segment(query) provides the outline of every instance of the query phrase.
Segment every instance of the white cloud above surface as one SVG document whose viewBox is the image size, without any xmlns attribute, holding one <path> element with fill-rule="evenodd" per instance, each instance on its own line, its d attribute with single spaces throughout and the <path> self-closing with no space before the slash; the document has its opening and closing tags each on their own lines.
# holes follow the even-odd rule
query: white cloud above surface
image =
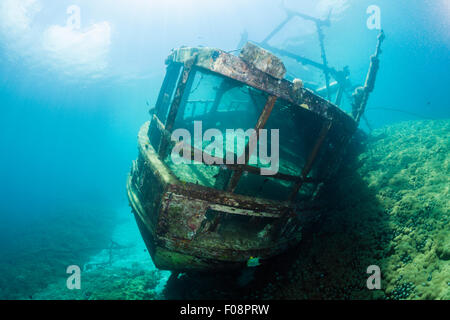
<svg viewBox="0 0 450 320">
<path fill-rule="evenodd" d="M 12 37 L 23 36 L 26 32 L 30 30 L 31 23 L 35 14 L 39 12 L 41 8 L 38 0 L 2 0 L 0 3 L 0 29 L 2 33 L 6 36 Z"/>
<path fill-rule="evenodd" d="M 283 2 L 285 7 L 295 11 L 310 15 L 317 18 L 326 18 L 331 10 L 332 18 L 335 18 L 342 14 L 349 6 L 349 0 L 328 0 L 306 1 L 291 0 L 287 0 Z"/>
<path fill-rule="evenodd" d="M 6 56 L 13 61 L 19 61 L 19 63 L 28 63 L 61 73 L 83 77 L 97 78 L 105 75 L 108 65 L 108 60 L 111 43 L 111 24 L 106 21 L 92 24 L 76 29 L 71 25 L 54 25 L 46 26 L 39 22 L 39 15 L 43 6 L 43 0 L 0 0 L 0 44 L 6 51 Z M 61 12 L 62 18 L 70 12 Z"/>
<path fill-rule="evenodd" d="M 111 27 L 109 22 L 102 22 L 91 25 L 88 29 L 80 30 L 74 29 L 68 26 L 62 26 L 54 25 L 45 30 L 43 38 L 43 47 L 54 63 L 65 69 L 66 73 L 77 73 L 98 75 L 108 67 L 108 56 L 111 44 Z"/>
</svg>

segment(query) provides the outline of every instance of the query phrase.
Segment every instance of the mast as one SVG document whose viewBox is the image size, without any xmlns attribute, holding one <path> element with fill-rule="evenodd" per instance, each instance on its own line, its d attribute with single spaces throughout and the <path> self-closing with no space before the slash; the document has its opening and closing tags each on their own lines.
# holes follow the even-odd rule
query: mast
<svg viewBox="0 0 450 320">
<path fill-rule="evenodd" d="M 336 99 L 336 103 L 340 104 L 343 92 L 346 91 L 348 79 L 348 67 L 345 67 L 342 72 L 328 66 L 328 61 L 325 46 L 325 36 L 323 31 L 323 27 L 328 27 L 331 25 L 330 21 L 331 11 L 326 19 L 320 19 L 298 12 L 293 11 L 283 6 L 281 7 L 286 13 L 286 19 L 279 24 L 261 43 L 256 43 L 259 45 L 274 53 L 286 56 L 304 65 L 310 65 L 322 71 L 325 78 L 325 84 L 327 99 L 331 102 L 332 90 L 330 84 L 332 76 L 338 83 L 340 87 Z M 305 20 L 315 23 L 319 40 L 322 62 L 317 62 L 299 55 L 277 48 L 270 46 L 269 41 L 285 27 L 295 16 Z"/>
<path fill-rule="evenodd" d="M 353 115 L 358 123 L 360 122 L 361 118 L 364 114 L 368 101 L 370 94 L 373 92 L 380 64 L 380 60 L 379 58 L 382 52 L 381 47 L 382 44 L 385 39 L 385 35 L 383 29 L 378 36 L 378 40 L 376 49 L 375 53 L 371 57 L 371 61 L 369 69 L 364 87 L 357 88 L 353 95 L 354 99 L 353 108 Z"/>
</svg>

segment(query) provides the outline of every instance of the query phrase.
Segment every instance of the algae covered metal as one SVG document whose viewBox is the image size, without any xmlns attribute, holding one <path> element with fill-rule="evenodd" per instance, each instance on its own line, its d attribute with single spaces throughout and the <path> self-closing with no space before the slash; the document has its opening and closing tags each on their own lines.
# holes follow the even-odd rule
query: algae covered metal
<svg viewBox="0 0 450 320">
<path fill-rule="evenodd" d="M 301 240 L 301 225 L 299 217 L 304 209 L 312 205 L 323 184 L 337 172 L 346 146 L 357 128 L 357 122 L 335 105 L 305 88 L 300 80 L 290 81 L 284 79 L 286 69 L 281 60 L 269 52 L 252 43 L 247 43 L 238 56 L 218 49 L 184 47 L 173 51 L 167 60 L 167 72 L 151 120 L 143 125 L 138 136 L 139 158 L 134 162 L 127 184 L 128 196 L 140 230 L 155 264 L 160 269 L 179 271 L 213 271 L 246 267 L 249 261 L 264 261 L 281 253 Z M 184 147 L 188 146 L 191 154 L 207 154 L 211 161 L 195 162 L 184 161 L 174 162 L 173 151 L 178 145 L 173 139 L 174 133 L 180 128 L 196 136 L 200 124 L 202 131 L 213 130 L 222 134 L 233 128 L 237 133 L 253 127 L 257 133 L 264 129 L 277 131 L 278 170 L 270 175 L 261 175 L 264 165 L 254 157 L 251 144 L 244 138 L 244 148 L 237 148 L 234 140 L 224 147 L 224 152 L 209 152 L 208 143 L 181 141 Z M 255 149 L 261 144 L 262 137 L 257 134 Z M 183 152 L 183 158 L 191 157 Z M 237 160 L 231 164 L 229 159 Z"/>
</svg>

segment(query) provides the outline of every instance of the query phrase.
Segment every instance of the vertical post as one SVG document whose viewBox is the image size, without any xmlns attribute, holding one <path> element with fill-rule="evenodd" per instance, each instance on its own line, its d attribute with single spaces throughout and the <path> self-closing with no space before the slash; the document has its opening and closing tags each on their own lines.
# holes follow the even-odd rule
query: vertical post
<svg viewBox="0 0 450 320">
<path fill-rule="evenodd" d="M 355 119 L 358 124 L 361 118 L 365 111 L 370 94 L 373 92 L 377 75 L 380 65 L 380 61 L 379 57 L 382 53 L 381 46 L 385 38 L 385 34 L 382 30 L 378 36 L 377 46 L 375 54 L 371 56 L 371 61 L 370 65 L 365 84 L 363 88 L 361 100 Z"/>
<path fill-rule="evenodd" d="M 338 106 L 341 104 L 343 96 L 345 93 L 349 84 L 348 78 L 350 74 L 349 67 L 345 66 L 341 72 L 337 73 L 336 79 L 339 85 L 339 89 L 336 98 L 335 104 Z"/>
<path fill-rule="evenodd" d="M 321 53 L 323 64 L 325 68 L 324 69 L 323 68 L 325 77 L 327 92 L 327 96 L 329 101 L 332 101 L 331 100 L 330 77 L 328 69 L 328 65 L 325 48 L 324 41 L 324 35 L 321 26 L 319 22 L 316 22 L 317 30 L 319 38 Z"/>
<path fill-rule="evenodd" d="M 333 153 L 332 157 L 329 161 L 332 165 L 328 168 L 325 180 L 329 179 L 331 177 L 336 174 L 342 162 L 345 157 L 345 152 L 353 136 L 353 135 L 346 134 L 341 137 L 340 138 L 336 148 Z"/>
<path fill-rule="evenodd" d="M 197 58 L 197 54 L 191 59 L 185 63 L 181 78 L 178 84 L 175 95 L 168 114 L 166 123 L 165 125 L 167 132 L 171 133 L 172 132 L 178 111 L 182 102 L 183 97 L 187 87 L 188 82 L 190 79 L 193 68 Z M 163 138 L 161 141 L 158 152 L 161 159 L 165 158 L 167 154 L 167 149 L 169 145 L 168 139 Z"/>
<path fill-rule="evenodd" d="M 155 106 L 155 110 L 154 114 L 159 120 L 164 122 L 166 120 L 164 118 L 177 81 L 181 67 L 181 64 L 171 62 L 167 67 L 166 75 Z M 156 124 L 154 121 L 154 117 L 152 117 L 151 122 L 149 129 L 148 135 L 151 142 L 155 149 L 157 150 L 159 147 L 161 137 L 160 132 L 157 128 Z"/>
<path fill-rule="evenodd" d="M 335 103 L 337 106 L 341 106 L 339 105 L 341 104 L 343 95 L 346 89 L 344 84 L 341 83 L 339 86 L 339 87 Z"/>
<path fill-rule="evenodd" d="M 326 122 L 323 126 L 320 133 L 316 143 L 312 151 L 309 156 L 307 161 L 302 171 L 300 179 L 296 184 L 289 198 L 290 201 L 294 201 L 299 191 L 303 185 L 305 180 L 309 174 L 314 164 L 321 147 L 332 125 L 332 122 Z"/>
<path fill-rule="evenodd" d="M 257 148 L 259 137 L 259 130 L 265 127 L 274 107 L 277 100 L 277 96 L 270 96 L 267 100 L 266 104 L 258 120 L 255 128 L 256 134 L 256 142 L 254 147 Z M 244 171 L 245 170 L 241 169 L 235 171 L 232 176 L 227 189 L 230 192 L 234 192 Z M 245 148 L 245 164 L 247 165 L 249 161 L 251 156 L 255 150 L 250 147 L 250 141 Z"/>
</svg>

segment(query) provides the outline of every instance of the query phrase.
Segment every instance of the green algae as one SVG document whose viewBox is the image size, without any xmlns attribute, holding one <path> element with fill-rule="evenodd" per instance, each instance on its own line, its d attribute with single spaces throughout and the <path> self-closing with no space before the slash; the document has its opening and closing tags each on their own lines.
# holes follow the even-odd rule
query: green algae
<svg viewBox="0 0 450 320">
<path fill-rule="evenodd" d="M 390 243 L 393 251 L 391 255 L 382 257 L 381 264 L 385 274 L 385 292 L 388 298 L 397 298 L 396 291 L 401 276 L 401 283 L 412 283 L 415 289 L 405 298 L 412 299 L 448 299 L 449 295 L 450 266 L 449 262 L 450 230 L 449 220 L 450 204 L 449 196 L 450 180 L 449 164 L 450 160 L 450 121 L 418 121 L 403 123 L 377 131 L 374 135 L 386 135 L 383 139 L 369 145 L 368 151 L 360 157 L 360 161 L 373 162 L 368 153 L 377 154 L 377 166 L 385 169 L 375 174 L 363 164 L 361 171 L 369 185 L 375 189 L 377 198 L 381 205 L 389 214 L 389 220 L 394 236 Z M 387 180 L 388 184 L 380 183 Z"/>
<path fill-rule="evenodd" d="M 329 204 L 329 213 L 323 213 L 321 224 L 315 234 L 309 237 L 308 244 L 311 248 L 301 247 L 294 265 L 296 270 L 304 268 L 310 272 L 290 270 L 293 279 L 286 289 L 280 289 L 276 296 L 281 298 L 380 299 L 449 299 L 450 281 L 449 248 L 450 243 L 449 212 L 449 203 L 450 121 L 421 121 L 400 123 L 375 131 L 366 143 L 364 152 L 354 160 L 348 159 L 340 177 L 330 189 L 338 190 Z M 370 265 L 379 265 L 382 273 L 382 291 L 370 291 L 365 288 L 366 268 Z M 318 273 L 327 275 L 323 282 Z"/>
</svg>

